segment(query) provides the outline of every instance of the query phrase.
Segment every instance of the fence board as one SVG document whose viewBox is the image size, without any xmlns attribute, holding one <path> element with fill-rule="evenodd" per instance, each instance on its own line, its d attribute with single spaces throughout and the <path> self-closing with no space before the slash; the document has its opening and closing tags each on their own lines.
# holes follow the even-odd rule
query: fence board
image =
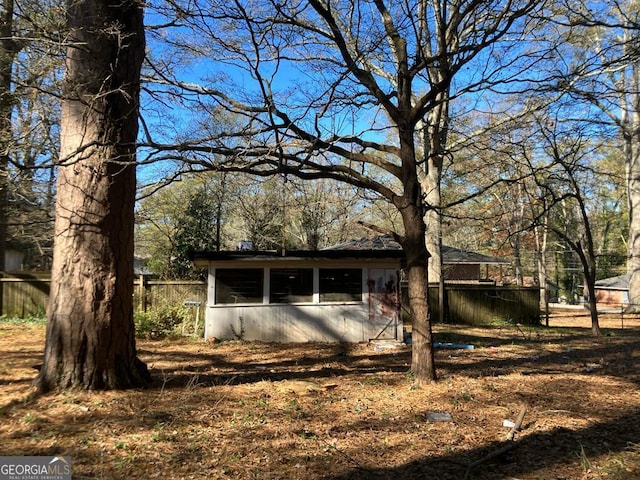
<svg viewBox="0 0 640 480">
<path fill-rule="evenodd" d="M 3 303 L 2 314 L 12 316 L 23 317 L 42 314 L 45 310 L 49 294 L 50 282 L 50 274 L 46 272 L 35 272 L 31 273 L 6 273 L 2 274 L 0 279 L 2 290 L 2 295 Z"/>
<path fill-rule="evenodd" d="M 539 289 L 535 287 L 523 287 L 487 285 L 451 284 L 446 286 L 446 298 L 448 309 L 447 322 L 456 324 L 477 325 L 490 325 L 504 323 L 538 324 L 540 320 Z M 434 318 L 438 318 L 437 288 L 430 288 L 430 295 Z"/>
<path fill-rule="evenodd" d="M 540 320 L 539 289 L 535 287 L 498 286 L 490 284 L 446 284 L 445 290 L 446 314 L 446 322 L 454 324 L 479 325 L 492 325 L 502 323 L 538 324 Z M 432 319 L 439 319 L 438 286 L 429 286 L 429 301 Z M 410 312 L 408 302 L 407 285 L 403 284 L 403 322 L 411 323 Z"/>
<path fill-rule="evenodd" d="M 504 322 L 515 322 L 529 324 L 536 324 L 540 322 L 539 289 L 530 287 L 505 287 L 490 285 L 448 284 L 446 287 L 448 307 L 448 322 L 471 325 L 488 325 Z M 23 317 L 42 313 L 45 309 L 50 287 L 50 275 L 47 271 L 33 273 L 4 273 L 0 279 L 3 296 L 2 315 Z M 204 307 L 207 297 L 207 286 L 205 281 L 166 281 L 137 277 L 134 282 L 134 310 L 139 311 L 146 311 L 157 306 L 182 304 L 186 301 L 199 302 Z M 432 318 L 438 318 L 438 296 L 437 287 L 430 287 L 429 292 Z M 403 303 L 407 308 L 406 288 L 403 288 L 404 297 Z M 405 319 L 410 323 L 410 317 Z"/>
<path fill-rule="evenodd" d="M 0 286 L 3 296 L 2 315 L 23 317 L 40 314 L 45 311 L 50 289 L 51 278 L 49 272 L 35 272 L 33 273 L 3 273 L 0 278 Z M 172 281 L 150 280 L 142 278 L 136 278 L 134 282 L 134 311 L 145 311 L 156 306 L 176 304 L 181 304 L 187 301 L 201 302 L 204 307 L 206 301 L 207 289 L 205 281 Z"/>
</svg>

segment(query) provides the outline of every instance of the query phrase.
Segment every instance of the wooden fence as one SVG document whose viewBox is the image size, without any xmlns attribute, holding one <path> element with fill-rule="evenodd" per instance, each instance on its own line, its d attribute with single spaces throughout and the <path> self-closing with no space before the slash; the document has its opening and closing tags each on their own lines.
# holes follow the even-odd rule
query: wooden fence
<svg viewBox="0 0 640 480">
<path fill-rule="evenodd" d="M 2 273 L 0 280 L 2 291 L 2 314 L 10 316 L 25 317 L 32 315 L 40 315 L 44 313 L 50 287 L 50 274 L 47 272 L 37 272 L 35 273 Z"/>
<path fill-rule="evenodd" d="M 541 319 L 539 287 L 498 286 L 490 284 L 459 284 L 447 283 L 445 289 L 445 322 L 453 324 L 474 325 L 497 325 L 511 323 L 529 324 L 534 325 L 540 323 Z M 439 295 L 437 286 L 429 286 L 429 299 L 431 310 L 431 317 L 436 322 L 440 318 Z M 403 322 L 411 323 L 406 285 L 403 285 Z"/>
<path fill-rule="evenodd" d="M 24 317 L 31 315 L 39 315 L 44 313 L 49 293 L 51 278 L 49 272 L 38 272 L 24 273 L 3 273 L 0 279 L 0 288 L 2 288 L 2 315 Z M 165 281 L 149 279 L 145 277 L 139 277 L 134 280 L 134 309 L 138 311 L 146 311 L 157 306 L 183 304 L 187 302 L 199 302 L 203 307 L 206 303 L 207 287 L 205 281 Z"/>
<path fill-rule="evenodd" d="M 448 313 L 447 321 L 451 323 L 474 325 L 487 325 L 511 322 L 530 324 L 540 323 L 539 289 L 530 287 L 507 287 L 491 285 L 446 284 L 446 296 Z M 25 317 L 29 315 L 42 314 L 45 310 L 50 284 L 50 273 L 4 273 L 0 279 L 3 295 L 2 315 Z M 134 309 L 138 311 L 147 311 L 159 306 L 184 304 L 193 305 L 199 302 L 202 307 L 199 311 L 203 314 L 207 296 L 207 286 L 205 281 L 164 281 L 138 277 L 134 282 Z M 438 319 L 438 294 L 437 287 L 430 287 L 429 292 L 432 309 L 432 318 Z M 403 301 L 406 312 L 408 305 L 405 287 Z M 411 318 L 405 318 L 409 323 Z"/>
<path fill-rule="evenodd" d="M 496 325 L 508 323 L 533 324 L 540 324 L 540 289 L 535 287 L 501 286 L 481 284 L 447 284 L 445 298 L 447 308 L 446 319 L 447 323 L 473 325 Z M 439 318 L 438 287 L 429 287 L 430 303 L 433 307 L 432 318 Z"/>
</svg>

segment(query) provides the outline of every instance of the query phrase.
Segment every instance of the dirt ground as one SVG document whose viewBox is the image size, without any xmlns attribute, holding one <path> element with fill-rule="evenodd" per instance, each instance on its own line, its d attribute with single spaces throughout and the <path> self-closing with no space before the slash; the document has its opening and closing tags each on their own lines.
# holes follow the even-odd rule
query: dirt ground
<svg viewBox="0 0 640 480">
<path fill-rule="evenodd" d="M 119 392 L 67 391 L 25 401 L 43 350 L 44 325 L 0 323 L 0 455 L 71 455 L 75 479 L 438 479 L 546 479 L 639 479 L 640 475 L 640 318 L 608 314 L 601 319 L 606 335 L 595 340 L 589 333 L 587 316 L 555 312 L 548 328 L 476 328 L 436 325 L 436 341 L 472 344 L 474 349 L 437 349 L 438 383 L 416 388 L 409 373 L 410 347 L 396 348 L 380 345 L 301 344 L 279 345 L 237 341 L 212 344 L 190 338 L 138 341 L 139 355 L 150 367 L 156 380 L 154 388 Z M 522 427 L 509 442 L 504 420 L 514 421 L 525 408 Z"/>
</svg>

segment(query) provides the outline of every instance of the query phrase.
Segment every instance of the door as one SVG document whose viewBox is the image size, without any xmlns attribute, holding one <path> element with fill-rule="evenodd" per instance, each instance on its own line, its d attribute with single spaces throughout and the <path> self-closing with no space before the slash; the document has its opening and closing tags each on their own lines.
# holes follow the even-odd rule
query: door
<svg viewBox="0 0 640 480">
<path fill-rule="evenodd" d="M 395 269 L 369 269 L 367 284 L 368 288 L 368 314 L 370 326 L 370 336 L 369 340 L 397 340 L 402 341 L 402 328 L 400 320 L 401 309 L 399 271 Z"/>
</svg>

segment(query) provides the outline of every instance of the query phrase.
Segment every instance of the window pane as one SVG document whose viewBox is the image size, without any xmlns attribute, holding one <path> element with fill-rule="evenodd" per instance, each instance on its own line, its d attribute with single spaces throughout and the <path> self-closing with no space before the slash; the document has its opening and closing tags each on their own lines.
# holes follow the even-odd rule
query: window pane
<svg viewBox="0 0 640 480">
<path fill-rule="evenodd" d="M 357 301 L 362 301 L 362 269 L 319 269 L 319 286 L 320 302 Z"/>
<path fill-rule="evenodd" d="M 215 273 L 216 291 L 215 304 L 242 303 L 263 303 L 263 290 L 264 276 L 263 269 L 228 269 L 216 269 Z"/>
<path fill-rule="evenodd" d="M 286 303 L 309 302 L 313 302 L 313 269 L 298 269 L 293 268 L 289 269 L 270 269 L 270 303 Z"/>
</svg>

